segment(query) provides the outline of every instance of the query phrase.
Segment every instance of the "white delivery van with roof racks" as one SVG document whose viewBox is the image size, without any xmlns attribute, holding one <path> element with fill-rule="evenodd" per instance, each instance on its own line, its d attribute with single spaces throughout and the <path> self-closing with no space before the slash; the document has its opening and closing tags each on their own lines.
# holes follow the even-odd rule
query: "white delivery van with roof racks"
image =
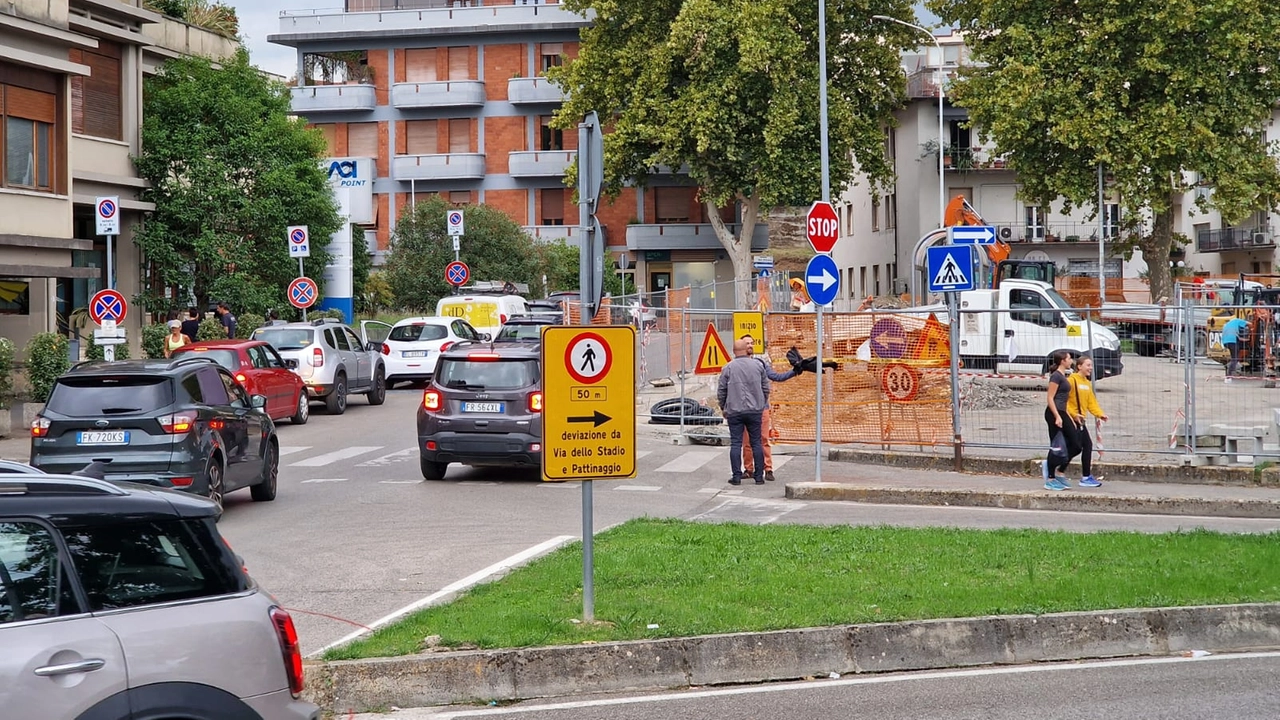
<svg viewBox="0 0 1280 720">
<path fill-rule="evenodd" d="M 528 306 L 524 297 L 528 292 L 528 284 L 504 282 L 478 281 L 473 285 L 459 289 L 459 294 L 445 297 L 437 302 L 437 316 L 462 318 L 478 332 L 490 339 L 496 335 L 503 324 L 511 317 L 528 314 Z"/>
</svg>

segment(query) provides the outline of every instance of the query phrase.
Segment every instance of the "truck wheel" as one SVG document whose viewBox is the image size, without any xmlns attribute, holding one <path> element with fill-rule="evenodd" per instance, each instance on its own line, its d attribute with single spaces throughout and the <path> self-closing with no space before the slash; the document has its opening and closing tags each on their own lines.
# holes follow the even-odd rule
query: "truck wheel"
<svg viewBox="0 0 1280 720">
<path fill-rule="evenodd" d="M 1136 354 L 1145 357 L 1154 357 L 1157 353 L 1157 348 L 1154 343 L 1146 342 L 1135 342 L 1134 346 Z"/>
<path fill-rule="evenodd" d="M 1207 356 L 1208 352 L 1208 335 L 1206 331 L 1202 330 L 1197 330 L 1195 336 L 1195 352 L 1196 356 L 1201 357 Z"/>
</svg>

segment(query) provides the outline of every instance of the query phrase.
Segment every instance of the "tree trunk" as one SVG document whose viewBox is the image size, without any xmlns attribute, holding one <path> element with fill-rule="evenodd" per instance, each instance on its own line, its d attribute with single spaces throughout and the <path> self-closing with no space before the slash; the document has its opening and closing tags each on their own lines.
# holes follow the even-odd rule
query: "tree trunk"
<svg viewBox="0 0 1280 720">
<path fill-rule="evenodd" d="M 735 309 L 746 309 L 751 307 L 750 293 L 751 289 L 750 282 L 752 270 L 751 239 L 759 217 L 759 198 L 754 196 L 747 198 L 740 195 L 738 199 L 743 204 L 742 221 L 736 238 L 722 219 L 719 210 L 710 201 L 705 204 L 712 225 L 721 244 L 726 250 L 733 265 L 735 282 L 734 287 Z"/>
<path fill-rule="evenodd" d="M 1172 245 L 1174 209 L 1170 203 L 1166 209 L 1154 214 L 1152 232 L 1139 243 L 1148 271 L 1148 279 L 1152 303 L 1170 302 L 1173 297 L 1173 290 L 1171 272 L 1169 261 Z"/>
</svg>

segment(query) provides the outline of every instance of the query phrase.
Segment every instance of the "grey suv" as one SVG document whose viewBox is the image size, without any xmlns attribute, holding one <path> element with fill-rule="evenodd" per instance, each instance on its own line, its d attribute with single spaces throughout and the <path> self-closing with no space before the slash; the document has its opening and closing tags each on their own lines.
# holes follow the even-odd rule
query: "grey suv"
<svg viewBox="0 0 1280 720">
<path fill-rule="evenodd" d="M 296 631 L 288 613 L 254 585 L 214 526 L 217 505 L 185 494 L 128 483 L 118 484 L 83 477 L 8 474 L 0 477 L 0 683 L 4 717 L 46 720 L 135 720 L 142 718 L 234 718 L 246 720 L 313 720 L 320 716 L 316 707 L 297 698 L 303 689 L 303 666 Z"/>
<path fill-rule="evenodd" d="M 309 398 L 323 400 L 330 415 L 345 413 L 349 394 L 364 394 L 370 405 L 383 405 L 386 393 L 386 369 L 380 352 L 381 342 L 358 336 L 352 328 L 330 317 L 309 322 L 298 322 L 262 327 L 254 331 L 252 338 L 267 342 L 279 352 L 288 367 L 303 379 Z"/>
<path fill-rule="evenodd" d="M 421 473 L 426 480 L 443 480 L 449 463 L 477 466 L 511 466 L 537 468 L 541 463 L 542 395 L 538 343 L 459 343 L 441 354 L 417 412 Z"/>
<path fill-rule="evenodd" d="M 81 363 L 57 379 L 45 407 L 31 425 L 31 465 L 49 473 L 71 473 L 95 462 L 102 463 L 106 480 L 133 481 L 184 490 L 209 497 L 220 506 L 225 493 L 248 487 L 254 500 L 271 501 L 276 497 L 279 453 L 275 427 L 265 411 L 265 396 L 248 395 L 229 372 L 207 357 L 184 356 L 180 359 Z"/>
</svg>

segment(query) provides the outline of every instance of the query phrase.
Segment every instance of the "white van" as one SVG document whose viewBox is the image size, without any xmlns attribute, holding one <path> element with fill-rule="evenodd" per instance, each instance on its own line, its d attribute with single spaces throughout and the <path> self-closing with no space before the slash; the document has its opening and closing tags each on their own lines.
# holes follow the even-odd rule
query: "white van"
<svg viewBox="0 0 1280 720">
<path fill-rule="evenodd" d="M 478 332 L 491 338 L 496 336 L 502 325 L 511 317 L 529 313 L 525 299 L 517 295 L 503 294 L 462 294 L 443 298 L 438 301 L 436 315 L 443 317 L 454 317 L 463 319 Z"/>
</svg>

